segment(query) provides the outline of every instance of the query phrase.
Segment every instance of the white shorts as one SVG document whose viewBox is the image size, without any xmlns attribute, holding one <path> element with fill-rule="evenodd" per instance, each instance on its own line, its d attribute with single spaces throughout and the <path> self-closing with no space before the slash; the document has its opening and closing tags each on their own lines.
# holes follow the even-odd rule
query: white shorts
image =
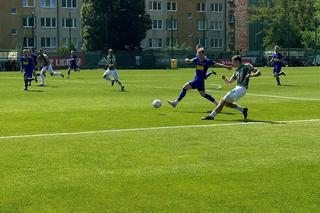
<svg viewBox="0 0 320 213">
<path fill-rule="evenodd" d="M 114 77 L 113 78 L 113 80 L 118 80 L 119 78 L 118 74 L 118 70 L 117 69 L 109 70 L 110 69 L 106 70 L 104 74 L 103 75 L 104 78 L 109 79 L 110 79 L 110 76 Z"/>
<path fill-rule="evenodd" d="M 53 68 L 51 64 L 47 65 L 49 66 L 43 66 L 41 72 L 44 73 L 48 70 L 51 74 L 53 72 Z"/>
<path fill-rule="evenodd" d="M 236 87 L 225 95 L 223 99 L 224 99 L 228 102 L 231 103 L 235 102 L 245 95 L 247 90 L 245 87 L 240 86 L 236 86 Z"/>
</svg>

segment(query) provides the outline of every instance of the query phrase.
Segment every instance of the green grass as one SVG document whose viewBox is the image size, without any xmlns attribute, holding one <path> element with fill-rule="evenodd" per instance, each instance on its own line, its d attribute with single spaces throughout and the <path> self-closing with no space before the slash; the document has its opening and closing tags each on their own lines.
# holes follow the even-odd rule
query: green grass
<svg viewBox="0 0 320 213">
<path fill-rule="evenodd" d="M 52 78 L 48 75 L 46 88 L 32 86 L 29 92 L 23 91 L 23 83 L 21 73 L 0 72 L 1 96 L 0 116 L 0 212 L 320 212 L 320 70 L 316 68 L 284 68 L 288 75 L 281 80 L 284 86 L 276 87 L 269 68 L 262 68 L 263 77 L 251 79 L 247 95 L 238 103 L 249 108 L 249 123 L 243 123 L 242 114 L 231 109 L 226 109 L 212 121 L 201 121 L 200 118 L 212 110 L 212 105 L 195 91 L 190 91 L 176 109 L 166 104 L 166 99 L 175 99 L 184 83 L 193 78 L 193 69 L 167 70 L 119 70 L 120 77 L 126 87 L 126 91 L 121 93 L 118 84 L 113 87 L 101 77 L 103 70 L 85 70 L 78 73 L 72 73 L 71 79 Z M 234 86 L 226 86 L 218 77 L 212 77 L 206 80 L 208 92 L 219 99 Z M 34 135 L 41 134 L 85 132 L 96 131 L 87 134 L 45 135 L 36 137 L 4 138 L 4 136 Z M 162 100 L 163 106 L 159 109 L 151 108 L 151 101 L 156 98 Z M 193 125 L 194 128 L 180 127 L 176 128 L 148 129 L 152 127 L 186 126 Z M 126 131 L 102 131 L 137 128 L 147 129 Z M 229 71 L 217 69 L 218 74 L 232 75 Z"/>
</svg>

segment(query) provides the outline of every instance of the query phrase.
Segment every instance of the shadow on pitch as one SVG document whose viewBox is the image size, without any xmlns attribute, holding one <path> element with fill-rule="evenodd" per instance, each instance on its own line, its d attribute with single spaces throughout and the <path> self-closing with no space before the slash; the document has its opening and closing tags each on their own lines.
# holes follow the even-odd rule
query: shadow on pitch
<svg viewBox="0 0 320 213">
<path fill-rule="evenodd" d="M 270 120 L 261 120 L 249 119 L 243 120 L 245 119 L 237 119 L 235 120 L 231 120 L 234 121 L 238 122 L 251 123 L 261 123 L 276 124 L 283 124 L 283 122 L 279 122 Z M 229 120 L 222 120 L 225 121 L 231 121 Z M 219 120 L 221 121 L 220 118 Z"/>
<path fill-rule="evenodd" d="M 28 92 L 38 92 L 36 93 L 45 92 L 42 90 L 28 90 Z"/>
</svg>

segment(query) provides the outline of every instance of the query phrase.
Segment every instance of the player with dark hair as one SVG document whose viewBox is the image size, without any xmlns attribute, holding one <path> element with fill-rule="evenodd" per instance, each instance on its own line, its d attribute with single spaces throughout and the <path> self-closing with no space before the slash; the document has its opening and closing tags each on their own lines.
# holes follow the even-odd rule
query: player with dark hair
<svg viewBox="0 0 320 213">
<path fill-rule="evenodd" d="M 274 46 L 274 51 L 275 51 L 272 55 L 270 62 L 273 66 L 273 75 L 275 78 L 277 82 L 277 85 L 281 86 L 280 80 L 280 76 L 283 75 L 285 76 L 286 75 L 285 73 L 281 71 L 283 65 L 282 61 L 283 57 L 281 53 L 280 52 L 280 47 L 277 45 Z"/>
<path fill-rule="evenodd" d="M 70 73 L 72 69 L 76 72 L 79 72 L 80 70 L 77 64 L 77 60 L 78 58 L 74 51 L 72 49 L 71 54 L 71 58 L 69 59 L 69 63 L 68 74 L 67 78 L 70 78 Z"/>
<path fill-rule="evenodd" d="M 111 86 L 113 86 L 116 81 L 119 85 L 121 89 L 121 91 L 124 91 L 124 87 L 119 79 L 118 71 L 117 68 L 117 64 L 115 56 L 112 49 L 109 49 L 108 52 L 107 58 L 104 58 L 106 72 L 103 74 L 103 78 L 108 81 L 111 81 Z M 112 75 L 112 79 L 111 77 Z"/>
<path fill-rule="evenodd" d="M 43 50 L 41 49 L 39 54 L 38 59 L 39 64 L 37 65 L 41 66 L 41 70 L 40 74 L 41 84 L 38 86 L 45 86 L 45 85 L 46 71 L 49 71 L 50 75 L 53 76 L 62 76 L 60 77 L 64 78 L 64 76 L 61 72 L 57 72 L 53 70 L 52 64 L 50 62 L 49 57 L 45 54 Z"/>
<path fill-rule="evenodd" d="M 228 81 L 224 75 L 222 75 L 222 78 L 226 84 L 232 84 L 236 80 L 237 84 L 235 88 L 229 92 L 221 99 L 219 103 L 216 107 L 211 113 L 211 114 L 205 117 L 202 117 L 202 120 L 214 120 L 215 116 L 219 113 L 220 113 L 224 106 L 230 107 L 235 109 L 243 113 L 244 119 L 247 119 L 248 113 L 248 108 L 243 107 L 238 105 L 233 102 L 235 102 L 245 95 L 247 91 L 249 83 L 249 79 L 253 77 L 257 77 L 261 75 L 261 72 L 255 68 L 250 64 L 246 64 L 242 63 L 241 55 L 237 55 L 232 58 L 232 63 L 235 68 L 236 66 L 236 69 L 234 73 L 230 79 Z"/>
<path fill-rule="evenodd" d="M 23 50 L 23 54 L 20 60 L 21 60 L 21 72 L 25 73 L 24 74 L 24 82 L 25 86 L 24 90 L 27 91 L 28 89 L 29 81 L 30 83 L 33 79 L 34 80 L 36 79 L 32 76 L 34 68 L 34 63 L 32 57 L 28 55 L 28 51 L 29 50 L 25 49 Z"/>
<path fill-rule="evenodd" d="M 206 57 L 204 48 L 200 48 L 196 51 L 198 56 L 192 59 L 187 58 L 184 60 L 188 63 L 192 63 L 196 65 L 196 68 L 194 80 L 191 81 L 186 83 L 182 89 L 178 98 L 172 101 L 168 99 L 168 102 L 171 106 L 176 107 L 180 101 L 184 98 L 188 90 L 195 89 L 197 89 L 200 95 L 205 98 L 207 99 L 214 104 L 217 105 L 218 103 L 213 97 L 205 92 L 205 80 L 207 77 L 207 71 L 210 66 L 220 67 L 225 68 L 231 70 L 232 68 L 233 67 L 229 66 L 215 62 L 211 60 Z"/>
</svg>

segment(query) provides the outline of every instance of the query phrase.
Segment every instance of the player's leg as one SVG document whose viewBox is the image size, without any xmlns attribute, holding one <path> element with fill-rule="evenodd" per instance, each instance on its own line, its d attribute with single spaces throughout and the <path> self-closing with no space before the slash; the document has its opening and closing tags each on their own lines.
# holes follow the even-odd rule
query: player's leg
<svg viewBox="0 0 320 213">
<path fill-rule="evenodd" d="M 68 69 L 67 78 L 70 78 L 71 68 L 70 66 Z"/>
<path fill-rule="evenodd" d="M 27 73 L 24 73 L 24 86 L 25 86 L 24 90 L 27 91 L 28 89 L 28 80 Z"/>
<path fill-rule="evenodd" d="M 212 69 L 212 71 L 208 73 L 207 72 L 206 79 L 212 75 L 216 75 L 216 71 L 215 73 Z"/>
<path fill-rule="evenodd" d="M 105 71 L 102 77 L 106 80 L 111 81 L 110 77 L 111 73 L 110 75 L 110 70 L 108 69 L 106 70 Z"/>
<path fill-rule="evenodd" d="M 194 83 L 195 85 L 194 81 L 193 81 L 186 83 L 182 89 L 177 99 L 173 100 L 174 101 L 168 100 L 168 102 L 171 106 L 176 107 L 180 101 L 184 98 L 188 90 L 193 89 L 193 86 L 195 86 Z"/>
<path fill-rule="evenodd" d="M 244 117 L 244 119 L 246 119 L 248 114 L 248 108 L 240 106 L 240 105 L 233 103 L 237 101 L 246 94 L 247 89 L 244 87 L 237 86 L 227 94 L 224 98 L 226 101 L 225 106 L 232 108 L 242 113 Z"/>
<path fill-rule="evenodd" d="M 215 118 L 217 114 L 221 112 L 226 103 L 226 100 L 225 99 L 221 99 L 219 103 L 213 111 L 207 116 L 200 118 L 203 120 L 214 120 L 214 118 Z"/>
<path fill-rule="evenodd" d="M 211 102 L 216 105 L 218 105 L 218 102 L 210 95 L 205 92 L 205 88 L 204 81 L 199 81 L 198 84 L 198 91 L 201 96 L 205 98 Z"/>
<path fill-rule="evenodd" d="M 113 79 L 112 86 L 114 82 L 117 82 L 121 88 L 121 91 L 124 91 L 124 87 L 120 80 L 119 79 L 118 73 L 117 69 L 113 69 L 115 70 L 111 70 L 113 71 L 111 72 L 114 80 Z"/>
<path fill-rule="evenodd" d="M 45 75 L 47 68 L 45 65 L 44 67 L 42 67 L 40 74 L 40 82 L 39 86 L 45 86 Z"/>
<path fill-rule="evenodd" d="M 274 66 L 273 73 L 273 77 L 276 79 L 277 85 L 281 86 L 279 85 L 281 85 L 279 75 L 279 70 L 275 67 Z"/>
<path fill-rule="evenodd" d="M 54 71 L 52 66 L 51 63 L 48 67 L 49 73 L 50 71 L 51 76 L 61 76 L 63 79 L 64 77 L 63 73 L 58 71 Z"/>
</svg>

